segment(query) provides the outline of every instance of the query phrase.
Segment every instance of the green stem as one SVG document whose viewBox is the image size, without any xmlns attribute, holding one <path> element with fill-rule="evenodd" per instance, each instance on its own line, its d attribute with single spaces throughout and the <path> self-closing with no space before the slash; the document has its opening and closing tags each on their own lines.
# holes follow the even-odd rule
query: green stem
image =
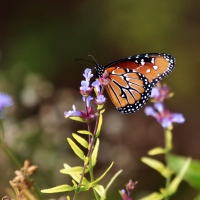
<svg viewBox="0 0 200 200">
<path fill-rule="evenodd" d="M 0 140 L 0 147 L 4 152 L 10 159 L 15 165 L 18 169 L 21 169 L 21 165 L 16 157 L 12 151 L 6 146 L 5 147 L 5 143 L 4 142 Z"/>
<path fill-rule="evenodd" d="M 165 156 L 166 168 L 169 168 L 169 155 L 171 148 L 172 144 L 171 143 L 171 137 L 169 140 L 169 136 L 168 131 L 170 130 L 164 129 L 165 139 L 165 147 L 166 151 Z M 167 194 L 164 200 L 169 200 L 168 189 L 171 179 L 171 175 L 167 176 L 165 184 L 165 187 Z"/>
<path fill-rule="evenodd" d="M 37 196 L 37 200 L 43 200 L 42 196 L 41 195 L 40 191 L 34 183 L 35 192 Z"/>
<path fill-rule="evenodd" d="M 4 140 L 4 135 L 3 122 L 4 121 L 0 120 L 0 126 L 2 134 L 1 133 L 2 137 L 0 137 L 3 142 Z"/>
<path fill-rule="evenodd" d="M 93 136 L 91 139 L 89 146 L 89 149 L 87 155 L 87 156 L 90 161 L 90 156 L 92 155 L 92 151 L 95 141 L 95 136 L 96 134 L 99 121 L 100 110 L 99 112 L 98 110 L 97 120 L 96 118 L 96 123 L 94 131 Z M 87 163 L 85 163 L 83 167 L 83 169 L 80 180 L 78 186 L 78 188 L 80 188 L 85 172 L 87 165 Z M 73 200 L 76 200 L 78 195 L 78 192 L 75 192 L 73 198 Z M 99 200 L 98 196 L 96 192 L 96 190 L 94 193 L 97 200 Z"/>
</svg>

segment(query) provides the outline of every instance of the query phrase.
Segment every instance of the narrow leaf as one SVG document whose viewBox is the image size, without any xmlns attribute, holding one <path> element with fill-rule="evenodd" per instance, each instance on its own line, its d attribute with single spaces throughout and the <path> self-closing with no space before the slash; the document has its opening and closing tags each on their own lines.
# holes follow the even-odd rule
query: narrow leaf
<svg viewBox="0 0 200 200">
<path fill-rule="evenodd" d="M 73 139 L 77 139 L 75 140 L 80 143 L 83 147 L 88 148 L 88 143 L 85 139 L 74 133 L 71 135 L 75 138 Z"/>
<path fill-rule="evenodd" d="M 97 110 L 99 110 L 103 108 L 104 106 L 104 104 L 100 104 L 102 105 L 98 105 Z"/>
<path fill-rule="evenodd" d="M 114 181 L 119 175 L 123 170 L 119 170 L 111 179 L 107 185 L 105 189 L 106 193 L 107 192 L 109 188 Z"/>
<path fill-rule="evenodd" d="M 107 169 L 101 176 L 91 183 L 91 187 L 95 186 L 107 173 L 111 168 L 112 167 L 114 163 L 112 162 L 111 164 Z"/>
<path fill-rule="evenodd" d="M 155 193 L 152 193 L 149 195 L 140 199 L 141 200 L 162 200 L 164 196 L 161 194 L 157 192 L 153 192 Z"/>
<path fill-rule="evenodd" d="M 150 158 L 144 157 L 140 160 L 146 164 L 157 171 L 163 176 L 166 178 L 170 176 L 171 176 L 171 175 L 173 172 L 170 168 L 166 167 L 163 163 L 157 160 Z"/>
<path fill-rule="evenodd" d="M 85 123 L 85 120 L 83 118 L 79 117 L 68 117 L 72 120 L 77 121 Z"/>
<path fill-rule="evenodd" d="M 81 175 L 77 174 L 69 174 L 72 178 L 74 180 L 78 183 L 80 182 Z M 85 186 L 90 187 L 90 183 L 84 176 L 83 178 L 82 185 L 87 185 Z M 72 168 L 67 164 L 64 164 L 64 168 L 67 170 Z"/>
<path fill-rule="evenodd" d="M 81 134 L 84 134 L 92 136 L 94 135 L 90 132 L 85 130 L 78 130 L 80 131 L 76 131 Z"/>
<path fill-rule="evenodd" d="M 171 182 L 168 188 L 167 189 L 168 193 L 170 194 L 174 194 L 177 190 L 177 189 L 185 174 L 191 162 L 191 158 L 187 158 L 187 159 L 183 166 L 181 170 L 175 178 Z"/>
<path fill-rule="evenodd" d="M 92 154 L 91 158 L 92 166 L 93 167 L 96 165 L 98 152 L 99 147 L 99 143 L 100 143 L 98 138 L 97 138 L 95 146 L 93 151 Z"/>
<path fill-rule="evenodd" d="M 48 189 L 41 190 L 42 193 L 53 193 L 62 192 L 71 191 L 75 189 L 71 186 L 69 185 L 61 185 L 59 186 L 58 186 Z"/>
<path fill-rule="evenodd" d="M 69 138 L 67 138 L 68 142 L 72 149 L 78 157 L 82 159 L 83 161 L 85 157 L 83 151 Z"/>
<path fill-rule="evenodd" d="M 165 154 L 167 152 L 166 149 L 165 149 L 161 147 L 157 147 L 153 149 L 152 148 L 149 152 L 148 150 L 148 155 L 152 155 Z"/>
<path fill-rule="evenodd" d="M 95 185 L 93 189 L 98 193 L 101 198 L 101 200 L 102 200 L 106 199 L 106 195 L 104 187 L 101 185 L 97 184 L 96 187 Z"/>
<path fill-rule="evenodd" d="M 60 173 L 67 174 L 71 174 L 72 175 L 77 174 L 81 174 L 83 170 L 83 167 L 79 166 L 80 167 L 76 166 L 78 167 L 74 167 L 67 169 L 62 169 L 61 168 Z"/>
<path fill-rule="evenodd" d="M 103 121 L 103 115 L 102 114 L 105 110 L 106 109 L 102 110 L 101 109 L 99 116 L 99 121 L 96 134 L 96 139 L 100 134 Z"/>
</svg>

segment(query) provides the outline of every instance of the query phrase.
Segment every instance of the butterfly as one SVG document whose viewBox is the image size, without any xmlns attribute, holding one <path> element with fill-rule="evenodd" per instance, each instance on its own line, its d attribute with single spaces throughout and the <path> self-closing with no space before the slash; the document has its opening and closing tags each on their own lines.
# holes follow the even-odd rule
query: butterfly
<svg viewBox="0 0 200 200">
<path fill-rule="evenodd" d="M 97 64 L 95 64 L 96 73 L 98 78 L 103 76 L 104 72 L 110 79 L 110 83 L 106 86 L 106 90 L 112 102 L 118 111 L 124 114 L 134 113 L 141 108 L 147 102 L 152 90 L 156 83 L 172 72 L 175 66 L 175 58 L 169 54 L 161 53 L 148 53 L 146 54 L 142 54 L 131 56 L 121 59 L 115 61 L 105 66 Z"/>
</svg>

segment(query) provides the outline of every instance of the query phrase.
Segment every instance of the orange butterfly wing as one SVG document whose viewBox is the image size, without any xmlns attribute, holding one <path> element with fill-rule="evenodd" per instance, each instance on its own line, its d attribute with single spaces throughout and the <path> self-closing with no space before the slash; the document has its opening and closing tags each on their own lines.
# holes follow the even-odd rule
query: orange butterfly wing
<svg viewBox="0 0 200 200">
<path fill-rule="evenodd" d="M 103 72 L 107 73 L 111 80 L 110 84 L 106 88 L 107 92 L 116 109 L 123 113 L 131 113 L 135 112 L 143 106 L 147 102 L 148 98 L 151 93 L 152 87 L 160 80 L 164 77 L 168 75 L 173 69 L 175 65 L 175 59 L 169 54 L 154 53 L 152 54 L 143 54 L 135 56 L 131 56 L 114 62 L 104 67 L 102 66 L 96 66 L 98 76 L 101 76 Z"/>
</svg>

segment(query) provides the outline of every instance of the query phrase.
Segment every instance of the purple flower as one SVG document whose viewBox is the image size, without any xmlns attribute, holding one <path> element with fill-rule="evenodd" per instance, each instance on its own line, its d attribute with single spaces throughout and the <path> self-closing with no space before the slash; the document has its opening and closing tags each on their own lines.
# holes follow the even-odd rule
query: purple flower
<svg viewBox="0 0 200 200">
<path fill-rule="evenodd" d="M 96 88 L 97 93 L 101 92 L 100 91 L 100 85 L 101 85 L 99 81 L 100 80 L 97 80 L 93 82 L 92 85 L 92 86 Z"/>
<path fill-rule="evenodd" d="M 85 103 L 86 101 L 86 105 L 88 109 L 90 106 L 90 101 L 93 100 L 93 97 L 89 96 L 85 97 L 84 95 L 82 98 Z"/>
<path fill-rule="evenodd" d="M 81 112 L 76 110 L 75 105 L 73 105 L 72 108 L 74 110 L 70 111 L 65 111 L 64 114 L 65 118 L 66 118 L 73 116 L 78 116 L 76 117 L 81 116 Z"/>
<path fill-rule="evenodd" d="M 104 95 L 98 95 L 96 99 L 95 100 L 96 103 L 99 104 L 104 104 L 106 100 L 106 99 Z"/>
<path fill-rule="evenodd" d="M 9 107 L 13 105 L 13 101 L 10 95 L 9 95 L 5 93 L 0 92 L 0 118 L 2 119 L 4 117 L 3 114 L 4 108 Z"/>
<path fill-rule="evenodd" d="M 93 87 L 89 87 L 90 82 L 86 81 L 82 80 L 84 81 L 81 81 L 81 83 L 80 92 L 82 96 L 87 96 L 93 91 Z"/>
<path fill-rule="evenodd" d="M 174 123 L 184 123 L 185 121 L 185 119 L 182 114 L 176 113 L 172 113 L 168 110 L 165 109 L 163 104 L 160 102 L 158 102 L 154 104 L 154 108 L 149 106 L 148 105 L 145 109 L 145 114 L 148 116 L 152 116 L 161 124 L 163 128 L 169 128 Z"/>
<path fill-rule="evenodd" d="M 156 87 L 153 87 L 151 94 L 151 96 L 149 97 L 154 98 L 152 99 L 156 102 L 162 102 L 166 99 L 170 98 L 173 94 L 174 93 L 170 93 L 170 91 L 167 85 L 162 85 L 159 83 L 157 83 Z"/>
<path fill-rule="evenodd" d="M 87 68 L 86 68 L 83 74 L 84 78 L 85 76 L 86 81 L 88 81 L 88 83 L 93 76 L 92 72 L 91 74 L 91 69 Z"/>
<path fill-rule="evenodd" d="M 89 83 L 88 81 L 81 81 L 81 85 L 80 90 L 81 90 L 85 92 L 89 90 L 90 90 Z"/>
</svg>

